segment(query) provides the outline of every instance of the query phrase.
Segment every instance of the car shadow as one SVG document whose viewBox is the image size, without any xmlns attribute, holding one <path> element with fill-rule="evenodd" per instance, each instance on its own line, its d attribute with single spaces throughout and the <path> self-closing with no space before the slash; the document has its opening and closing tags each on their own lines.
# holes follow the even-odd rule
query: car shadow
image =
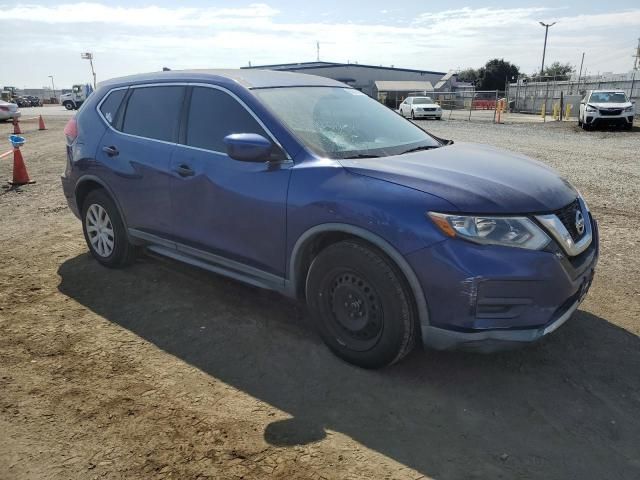
<svg viewBox="0 0 640 480">
<path fill-rule="evenodd" d="M 122 326 L 165 351 L 228 384 L 291 415 L 292 419 L 276 421 L 266 426 L 263 436 L 268 443 L 282 446 L 306 444 L 323 439 L 327 430 L 341 432 L 367 447 L 435 479 L 468 478 L 640 478 L 640 338 L 584 310 L 542 343 L 520 350 L 490 355 L 417 351 L 399 364 L 379 371 L 366 371 L 347 364 L 334 357 L 311 330 L 303 307 L 280 296 L 172 262 L 146 257 L 126 270 L 106 270 L 85 254 L 67 260 L 59 267 L 60 291 L 116 325 Z"/>
</svg>

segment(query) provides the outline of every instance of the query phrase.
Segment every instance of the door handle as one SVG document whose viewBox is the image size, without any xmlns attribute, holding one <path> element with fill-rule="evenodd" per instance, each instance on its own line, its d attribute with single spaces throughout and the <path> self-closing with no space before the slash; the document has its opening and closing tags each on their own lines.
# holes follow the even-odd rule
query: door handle
<svg viewBox="0 0 640 480">
<path fill-rule="evenodd" d="M 110 157 L 116 156 L 119 154 L 119 150 L 114 146 L 103 146 L 102 149 L 102 151 L 108 155 Z"/>
<path fill-rule="evenodd" d="M 187 165 L 183 164 L 182 164 L 177 167 L 176 167 L 174 171 L 178 173 L 180 176 L 185 177 L 192 176 L 196 173 L 195 172 L 192 168 Z"/>
</svg>

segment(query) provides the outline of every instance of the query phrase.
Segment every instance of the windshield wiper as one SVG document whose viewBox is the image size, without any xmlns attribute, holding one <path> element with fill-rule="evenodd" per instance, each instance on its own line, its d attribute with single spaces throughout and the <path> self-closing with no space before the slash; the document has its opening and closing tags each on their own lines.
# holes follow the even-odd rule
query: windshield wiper
<svg viewBox="0 0 640 480">
<path fill-rule="evenodd" d="M 374 158 L 380 158 L 380 156 L 379 155 L 367 154 L 356 154 L 358 155 L 346 156 L 348 157 L 343 157 L 343 159 L 355 159 Z"/>
<path fill-rule="evenodd" d="M 429 146 L 422 146 L 413 148 L 400 153 L 400 155 L 418 151 L 427 150 L 438 148 L 441 146 L 435 146 L 431 145 Z"/>
</svg>

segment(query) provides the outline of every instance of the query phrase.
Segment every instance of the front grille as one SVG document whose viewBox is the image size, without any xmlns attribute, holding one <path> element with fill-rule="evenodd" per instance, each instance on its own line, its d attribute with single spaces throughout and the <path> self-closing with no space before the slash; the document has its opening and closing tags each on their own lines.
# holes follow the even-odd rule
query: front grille
<svg viewBox="0 0 640 480">
<path fill-rule="evenodd" d="M 575 221 L 576 223 L 576 211 L 580 210 L 580 205 L 577 199 L 568 205 L 554 212 L 554 213 L 563 224 L 567 230 L 570 234 L 574 242 L 578 241 L 584 234 L 579 234 L 576 228 Z M 585 217 L 585 222 L 590 220 Z"/>
<path fill-rule="evenodd" d="M 604 116 L 610 116 L 619 115 L 622 113 L 622 109 L 600 109 L 600 114 Z"/>
<path fill-rule="evenodd" d="M 422 108 L 423 111 L 434 111 L 437 109 L 433 108 Z"/>
</svg>

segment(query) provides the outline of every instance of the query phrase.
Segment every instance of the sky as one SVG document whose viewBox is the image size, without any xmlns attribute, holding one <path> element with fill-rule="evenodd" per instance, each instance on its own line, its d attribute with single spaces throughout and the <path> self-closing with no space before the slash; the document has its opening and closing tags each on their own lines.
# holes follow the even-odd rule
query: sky
<svg viewBox="0 0 640 480">
<path fill-rule="evenodd" d="M 590 75 L 605 72 L 625 73 L 631 70 L 640 32 L 640 1 L 588 2 L 574 0 L 437 2 L 430 0 L 348 0 L 299 1 L 290 0 L 255 2 L 190 0 L 186 1 L 136 0 L 109 2 L 31 1 L 11 3 L 0 1 L 0 31 L 4 32 L 0 46 L 0 85 L 12 85 L 21 88 L 38 88 L 50 84 L 49 75 L 53 75 L 57 89 L 91 81 L 89 63 L 79 57 L 82 51 L 93 52 L 98 81 L 124 75 L 170 68 L 236 68 L 249 65 L 311 61 L 316 60 L 316 41 L 320 43 L 320 60 L 385 65 L 445 72 L 470 67 L 478 68 L 492 58 L 505 58 L 529 75 L 540 68 L 545 30 L 537 22 L 558 23 L 549 29 L 546 62 L 568 62 L 579 67 L 581 55 L 585 52 L 585 69 Z"/>
</svg>

